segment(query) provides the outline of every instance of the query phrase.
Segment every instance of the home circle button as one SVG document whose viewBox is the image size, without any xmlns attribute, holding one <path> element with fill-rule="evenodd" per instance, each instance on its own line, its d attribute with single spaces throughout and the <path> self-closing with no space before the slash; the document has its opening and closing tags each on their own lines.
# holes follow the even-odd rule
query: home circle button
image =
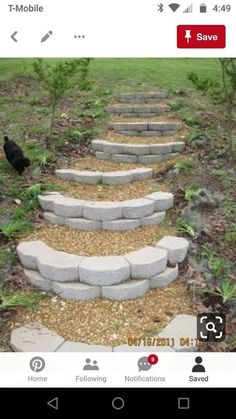
<svg viewBox="0 0 236 419">
<path fill-rule="evenodd" d="M 120 410 L 124 408 L 125 403 L 123 399 L 124 398 L 119 397 L 115 397 L 112 401 L 112 407 L 116 410 Z"/>
</svg>

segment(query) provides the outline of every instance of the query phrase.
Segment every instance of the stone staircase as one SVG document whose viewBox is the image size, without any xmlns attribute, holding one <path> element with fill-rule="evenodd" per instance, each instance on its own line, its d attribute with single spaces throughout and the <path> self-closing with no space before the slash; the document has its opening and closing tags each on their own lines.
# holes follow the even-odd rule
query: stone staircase
<svg viewBox="0 0 236 419">
<path fill-rule="evenodd" d="M 19 244 L 17 248 L 18 255 L 26 275 L 31 283 L 43 290 L 52 292 L 66 299 L 83 300 L 97 298 L 104 298 L 114 300 L 127 300 L 143 296 L 148 290 L 167 286 L 178 277 L 178 264 L 183 261 L 186 256 L 189 244 L 187 240 L 179 237 L 166 236 L 155 244 L 121 256 L 91 257 L 84 257 L 54 250 L 41 241 L 25 242 Z M 123 122 L 111 122 L 108 127 L 121 135 L 143 137 L 145 144 L 121 143 L 111 142 L 101 139 L 92 140 L 91 152 L 96 158 L 120 162 L 149 164 L 156 163 L 174 158 L 184 150 L 185 145 L 183 141 L 173 141 L 162 143 L 149 143 L 148 136 L 157 137 L 174 136 L 183 129 L 182 121 L 166 121 L 152 122 L 151 118 L 165 115 L 169 110 L 169 106 L 163 103 L 158 104 L 169 97 L 165 93 L 154 93 L 122 94 L 115 95 L 115 100 L 119 103 L 108 106 L 107 110 L 110 115 L 121 115 Z M 68 226 L 72 229 L 87 230 L 111 230 L 122 231 L 135 229 L 141 226 L 157 225 L 164 220 L 166 211 L 173 207 L 174 195 L 168 192 L 156 192 L 140 198 L 117 202 L 109 202 L 103 201 L 93 202 L 68 197 L 56 192 L 39 196 L 39 202 L 44 212 L 44 217 L 49 223 Z M 93 185 L 99 184 L 110 185 L 122 185 L 137 181 L 149 179 L 152 175 L 152 168 L 138 167 L 134 169 L 110 172 L 86 170 L 62 169 L 56 171 L 56 176 L 66 180 Z M 142 122 L 125 121 L 131 116 L 136 118 L 145 116 L 149 119 Z"/>
</svg>

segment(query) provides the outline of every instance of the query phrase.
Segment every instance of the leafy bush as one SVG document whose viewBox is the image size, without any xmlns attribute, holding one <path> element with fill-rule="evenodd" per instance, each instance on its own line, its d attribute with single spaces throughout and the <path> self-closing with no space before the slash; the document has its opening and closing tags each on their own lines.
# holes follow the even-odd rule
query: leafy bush
<svg viewBox="0 0 236 419">
<path fill-rule="evenodd" d="M 183 171 L 184 172 L 188 170 L 190 170 L 196 168 L 196 165 L 192 159 L 187 159 L 189 160 L 183 160 L 179 162 L 174 165 L 174 169 L 179 173 Z"/>
<path fill-rule="evenodd" d="M 225 236 L 228 241 L 232 243 L 236 244 L 236 224 L 234 224 L 230 230 L 225 233 Z"/>
<path fill-rule="evenodd" d="M 189 186 L 185 189 L 185 200 L 188 201 L 193 201 L 195 200 L 197 195 L 200 190 L 199 186 L 191 185 Z"/>
<path fill-rule="evenodd" d="M 12 292 L 8 293 L 2 289 L 0 289 L 0 312 L 13 309 L 17 307 L 24 307 L 34 309 L 39 301 L 44 297 L 38 293 L 33 293 L 29 294 L 16 292 Z"/>
<path fill-rule="evenodd" d="M 179 232 L 187 234 L 191 236 L 191 237 L 195 237 L 196 233 L 196 228 L 194 222 L 190 220 L 181 220 L 178 222 L 178 226 L 177 228 Z"/>
</svg>

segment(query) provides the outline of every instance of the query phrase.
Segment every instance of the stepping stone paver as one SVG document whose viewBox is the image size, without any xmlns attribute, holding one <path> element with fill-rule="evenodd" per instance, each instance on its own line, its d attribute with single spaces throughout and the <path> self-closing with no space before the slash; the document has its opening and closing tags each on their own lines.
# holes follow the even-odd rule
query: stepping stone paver
<svg viewBox="0 0 236 419">
<path fill-rule="evenodd" d="M 124 171 L 119 171 L 115 172 L 108 172 L 103 174 L 102 177 L 102 183 L 104 184 L 113 185 L 117 185 L 130 183 L 134 180 L 132 172 Z"/>
<path fill-rule="evenodd" d="M 54 352 L 59 349 L 65 340 L 54 332 L 48 329 L 40 324 L 30 324 L 16 329 L 11 332 L 10 345 L 14 352 L 19 352 Z"/>
<path fill-rule="evenodd" d="M 196 316 L 183 314 L 180 314 L 175 317 L 162 331 L 158 336 L 162 338 L 170 338 L 171 342 L 173 338 L 175 343 L 173 347 L 174 350 L 180 352 L 187 352 L 192 351 L 194 352 L 198 350 L 198 346 L 196 345 L 197 333 L 197 320 Z M 190 342 L 190 346 L 180 346 L 180 338 L 188 338 Z"/>
<path fill-rule="evenodd" d="M 44 219 L 50 223 L 57 225 L 62 225 L 66 224 L 66 220 L 68 220 L 64 217 L 62 217 L 51 212 L 46 211 L 46 212 L 43 213 Z M 74 220 L 76 220 L 75 218 Z"/>
<path fill-rule="evenodd" d="M 189 242 L 185 238 L 172 236 L 166 236 L 156 243 L 156 247 L 164 249 L 168 252 L 168 259 L 170 263 L 178 263 L 182 262 L 185 258 L 186 257 L 189 246 Z"/>
<path fill-rule="evenodd" d="M 56 352 L 86 352 L 84 353 L 93 352 L 112 352 L 112 347 L 105 346 L 99 345 L 88 344 L 84 343 L 69 341 L 65 341 L 59 348 Z"/>
</svg>

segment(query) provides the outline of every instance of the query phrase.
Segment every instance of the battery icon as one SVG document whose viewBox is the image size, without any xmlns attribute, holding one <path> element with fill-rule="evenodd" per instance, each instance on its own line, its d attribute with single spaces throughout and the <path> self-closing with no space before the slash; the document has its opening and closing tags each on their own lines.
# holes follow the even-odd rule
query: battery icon
<svg viewBox="0 0 236 419">
<path fill-rule="evenodd" d="M 200 13 L 206 13 L 207 11 L 207 5 L 204 3 L 203 2 L 200 6 Z"/>
</svg>

